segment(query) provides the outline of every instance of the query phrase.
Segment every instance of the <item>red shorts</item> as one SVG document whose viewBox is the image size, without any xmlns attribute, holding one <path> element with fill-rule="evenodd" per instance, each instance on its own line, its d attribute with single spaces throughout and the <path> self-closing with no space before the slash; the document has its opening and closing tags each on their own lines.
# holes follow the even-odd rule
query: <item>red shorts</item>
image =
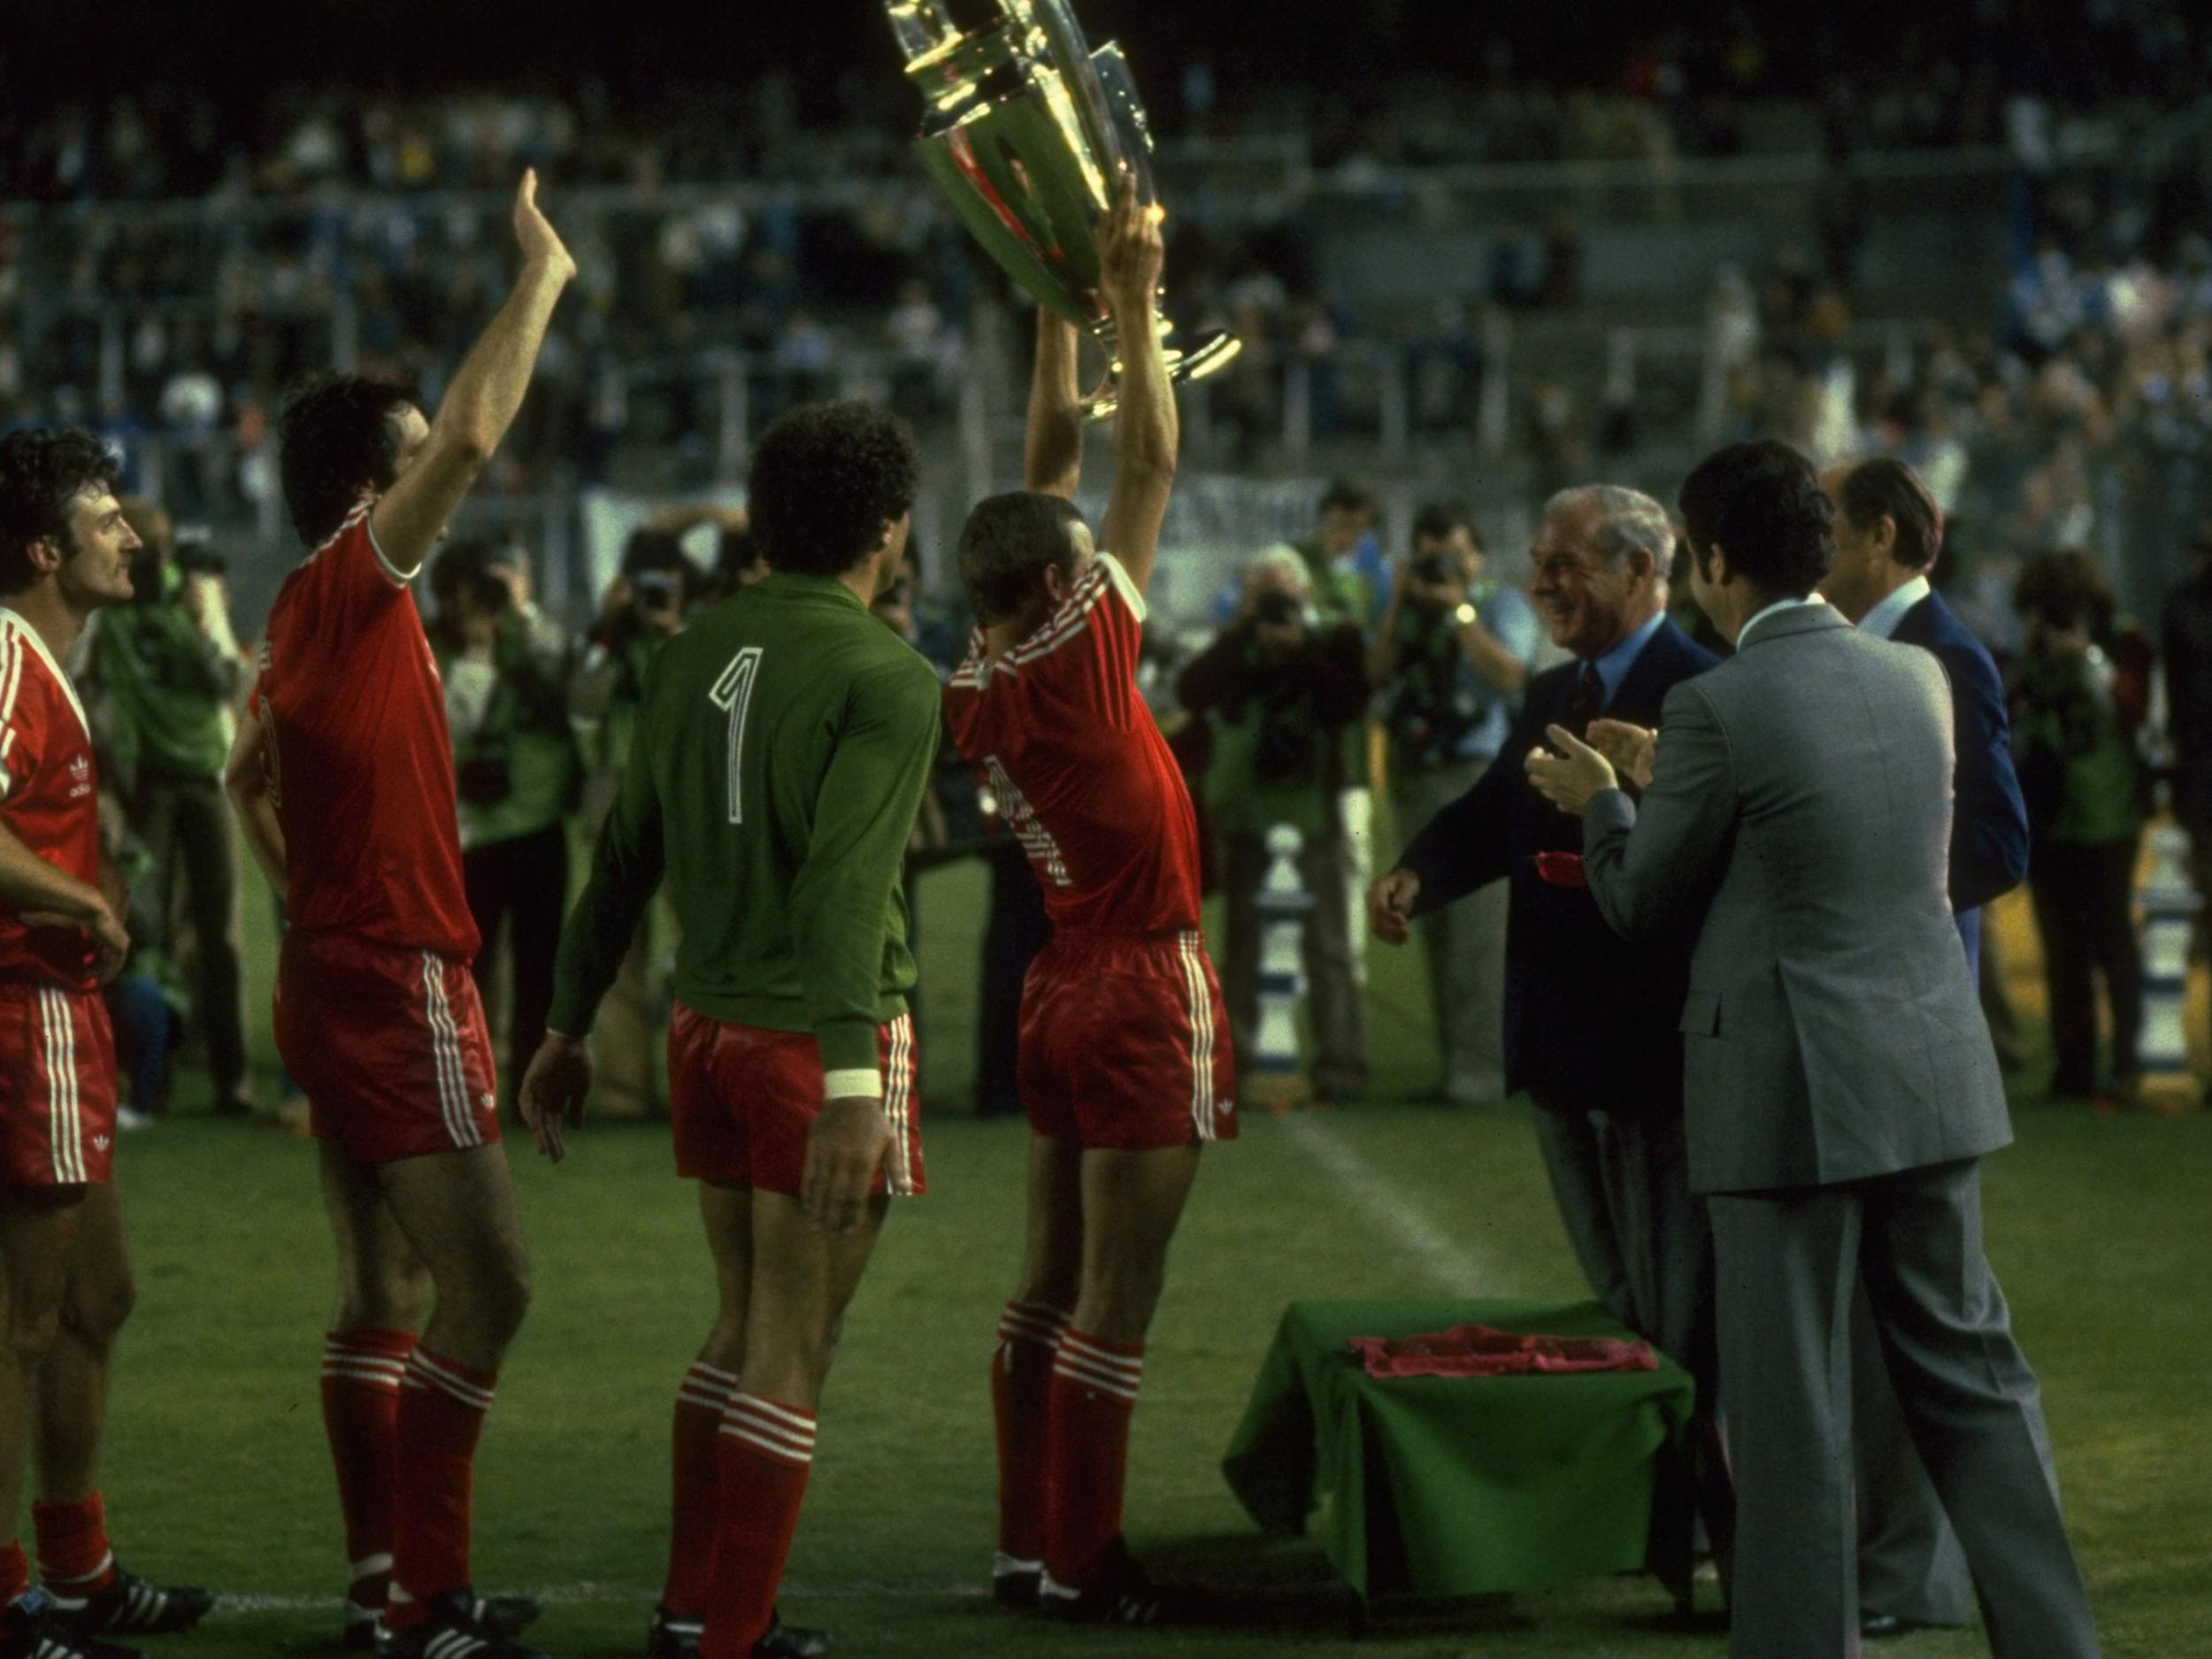
<svg viewBox="0 0 2212 1659">
<path fill-rule="evenodd" d="M 1199 933 L 1114 935 L 1061 931 L 1031 964 L 1023 992 L 1018 1082 L 1030 1124 L 1040 1135 L 1097 1148 L 1149 1149 L 1235 1138 L 1235 1081 L 1228 1022 L 1219 986 Z"/>
<path fill-rule="evenodd" d="M 117 1067 L 110 1019 L 102 995 L 26 979 L 0 979 L 0 1186 L 41 1187 L 109 1181 L 116 1125 Z"/>
<path fill-rule="evenodd" d="M 714 1020 L 678 1003 L 668 1038 L 671 1113 L 678 1172 L 684 1179 L 742 1186 L 796 1197 L 801 1190 L 810 1130 L 822 1102 L 825 1075 L 812 1033 L 775 1031 Z M 879 1030 L 879 1050 L 885 1078 L 883 1109 L 895 1137 L 871 1191 L 907 1197 L 926 1192 L 916 1084 L 918 1067 L 911 1018 L 904 1014 Z"/>
<path fill-rule="evenodd" d="M 334 1141 L 350 1162 L 370 1164 L 495 1143 L 499 1139 L 495 1064 L 481 1002 L 468 964 L 419 949 L 388 946 L 347 933 L 294 931 L 286 933 L 280 949 L 274 1018 L 277 1048 L 291 1077 L 309 1097 L 313 1134 Z"/>
</svg>

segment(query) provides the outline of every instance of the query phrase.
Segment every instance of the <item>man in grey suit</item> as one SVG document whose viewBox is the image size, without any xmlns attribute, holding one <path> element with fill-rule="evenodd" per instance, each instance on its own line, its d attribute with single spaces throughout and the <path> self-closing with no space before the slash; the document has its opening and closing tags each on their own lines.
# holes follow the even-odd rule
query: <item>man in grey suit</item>
<svg viewBox="0 0 2212 1659">
<path fill-rule="evenodd" d="M 1739 1659 L 1846 1659 L 1858 1644 L 1851 1459 L 1849 1307 L 1854 1284 L 1863 1284 L 1909 1428 L 1968 1555 L 1993 1651 L 2001 1659 L 2093 1659 L 2098 1648 L 2085 1587 L 2064 1532 L 2039 1394 L 1982 1248 L 1978 1161 L 2010 1140 L 1999 1074 L 1946 897 L 1954 745 L 1944 671 L 1930 654 L 1862 634 L 1813 594 L 1832 556 L 1832 509 L 1806 459 L 1781 443 L 1732 445 L 1701 465 L 1681 490 L 1698 600 L 1739 654 L 1669 695 L 1656 757 L 1594 726 L 1596 739 L 1650 779 L 1640 808 L 1620 791 L 1609 757 L 1555 727 L 1558 757 L 1531 756 L 1531 780 L 1561 807 L 1584 815 L 1586 875 L 1606 921 L 1631 939 L 1688 922 L 1700 926 L 1683 1019 L 1691 1183 L 1707 1197 L 1717 1252 L 1722 1388 L 1740 1497 L 1731 1647 Z"/>
</svg>

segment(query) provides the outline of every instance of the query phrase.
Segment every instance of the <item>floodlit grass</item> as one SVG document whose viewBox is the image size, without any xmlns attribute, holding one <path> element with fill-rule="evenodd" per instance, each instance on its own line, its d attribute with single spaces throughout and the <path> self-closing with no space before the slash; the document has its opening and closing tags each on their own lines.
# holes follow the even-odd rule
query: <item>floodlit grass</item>
<svg viewBox="0 0 2212 1659">
<path fill-rule="evenodd" d="M 1519 1109 L 1448 1114 L 1414 1103 L 1433 1063 L 1413 956 L 1378 953 L 1373 1018 L 1380 1102 L 1350 1111 L 1248 1122 L 1240 1142 L 1208 1154 L 1152 1345 L 1133 1455 L 1129 1529 L 1141 1554 L 1248 1597 L 1249 1629 L 1117 1633 L 1039 1628 L 997 1612 L 981 1594 L 993 1535 L 993 1464 L 984 1365 L 1017 1254 L 1024 1130 L 941 1110 L 927 1125 L 931 1196 L 898 1210 L 848 1325 L 784 1601 L 787 1617 L 832 1627 L 845 1655 L 1337 1654 L 1668 1656 L 1721 1651 L 1720 1638 L 1663 1632 L 1665 1596 L 1647 1581 L 1620 1578 L 1463 1609 L 1421 1609 L 1360 1641 L 1313 1546 L 1258 1537 L 1226 1491 L 1217 1466 L 1284 1302 L 1294 1298 L 1442 1292 L 1571 1294 L 1578 1288 Z M 342 1558 L 315 1377 L 330 1272 L 307 1145 L 239 1124 L 183 1118 L 127 1142 L 119 1162 L 142 1294 L 120 1358 L 104 1478 L 117 1543 L 135 1569 L 281 1604 L 222 1609 L 203 1632 L 155 1645 L 177 1658 L 314 1650 L 334 1633 Z M 2072 1523 L 2109 1654 L 2174 1659 L 2212 1653 L 2212 1474 L 2203 1288 L 2212 1272 L 2204 1210 L 2212 1115 L 2094 1118 L 2023 1100 L 2019 1146 L 1987 1164 L 1989 1247 L 2045 1388 Z M 535 1263 L 536 1304 L 505 1373 L 479 1463 L 479 1583 L 544 1592 L 554 1603 L 534 1635 L 562 1659 L 637 1653 L 664 1561 L 667 1416 L 677 1381 L 710 1315 L 713 1294 L 689 1192 L 672 1178 L 664 1133 L 646 1126 L 588 1130 L 569 1164 L 552 1171 L 511 1140 Z M 957 869 L 930 879 L 932 988 L 925 1034 L 933 1097 L 964 1097 L 975 886 Z M 1980 1638 L 1927 1634 L 1886 1649 L 1904 1659 L 1981 1654 Z M 1349 1197 L 1322 1155 L 1356 1159 L 1373 1178 Z"/>
</svg>

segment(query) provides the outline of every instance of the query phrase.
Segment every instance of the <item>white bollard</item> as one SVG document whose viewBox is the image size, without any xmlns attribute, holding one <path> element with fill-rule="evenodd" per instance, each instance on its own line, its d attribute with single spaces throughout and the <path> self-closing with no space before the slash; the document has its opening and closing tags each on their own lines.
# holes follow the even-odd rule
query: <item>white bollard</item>
<svg viewBox="0 0 2212 1659">
<path fill-rule="evenodd" d="M 2204 903 L 2189 878 L 2187 858 L 2191 842 L 2185 832 L 2170 823 L 2151 827 L 2146 837 L 2151 864 L 2139 894 L 2142 910 L 2141 950 L 2144 972 L 2143 1024 L 2138 1053 L 2146 1102 L 2194 1100 L 2197 1089 L 2190 1067 L 2185 1014 L 2196 914 Z"/>
<path fill-rule="evenodd" d="M 1297 1018 L 1307 990 L 1303 969 L 1302 943 L 1307 918 L 1317 897 L 1306 892 L 1296 864 L 1303 839 L 1294 827 L 1279 824 L 1265 836 L 1270 864 L 1254 903 L 1260 932 L 1257 983 L 1257 1021 L 1252 1054 L 1238 1056 L 1239 1071 L 1251 1079 L 1251 1095 L 1275 1111 L 1286 1110 L 1305 1099 Z"/>
</svg>

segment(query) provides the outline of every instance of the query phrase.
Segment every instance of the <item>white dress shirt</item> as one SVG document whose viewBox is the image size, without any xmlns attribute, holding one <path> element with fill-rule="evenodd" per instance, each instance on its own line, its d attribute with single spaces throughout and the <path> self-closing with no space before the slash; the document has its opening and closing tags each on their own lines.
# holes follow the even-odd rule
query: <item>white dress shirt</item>
<svg viewBox="0 0 2212 1659">
<path fill-rule="evenodd" d="M 1735 642 L 1737 650 L 1743 649 L 1754 629 L 1767 618 L 1791 609 L 1827 604 L 1824 598 L 1816 593 L 1802 598 L 1787 598 L 1775 602 L 1753 615 L 1740 631 Z"/>
<path fill-rule="evenodd" d="M 1928 597 L 1932 591 L 1931 580 L 1925 574 L 1915 577 L 1888 595 L 1869 611 L 1859 625 L 1861 630 L 1886 640 L 1893 638 L 1895 629 L 1908 611 Z"/>
</svg>

